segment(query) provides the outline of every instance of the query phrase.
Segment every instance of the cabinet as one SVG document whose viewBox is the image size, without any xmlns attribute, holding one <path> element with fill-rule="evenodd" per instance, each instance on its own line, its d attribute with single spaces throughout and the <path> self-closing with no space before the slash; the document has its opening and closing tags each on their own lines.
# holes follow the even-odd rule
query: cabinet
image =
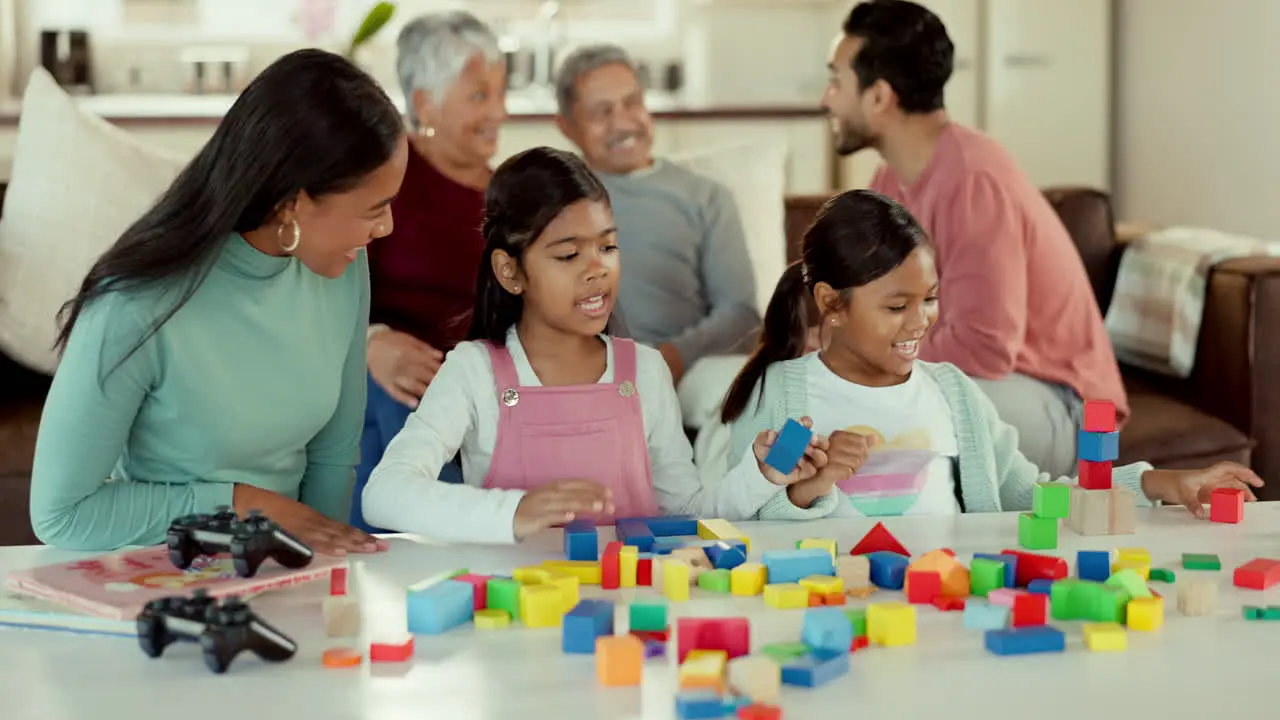
<svg viewBox="0 0 1280 720">
<path fill-rule="evenodd" d="M 1002 143 L 1016 158 L 1035 185 L 1080 185 L 1107 190 L 1111 188 L 1111 154 L 1112 0 L 920 0 L 944 21 L 956 49 L 956 70 L 946 89 L 946 101 L 953 120 L 982 129 Z M 865 187 L 881 161 L 875 151 L 864 151 L 841 161 L 841 187 Z"/>
</svg>

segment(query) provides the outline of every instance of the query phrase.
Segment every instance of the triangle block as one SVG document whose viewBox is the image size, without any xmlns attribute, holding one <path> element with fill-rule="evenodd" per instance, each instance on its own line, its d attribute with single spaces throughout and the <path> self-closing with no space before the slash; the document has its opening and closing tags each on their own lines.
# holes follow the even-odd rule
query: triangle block
<svg viewBox="0 0 1280 720">
<path fill-rule="evenodd" d="M 907 550 L 887 529 L 883 524 L 878 522 L 857 544 L 850 552 L 850 555 L 862 555 L 882 551 L 892 552 L 907 557 L 911 556 Z"/>
</svg>

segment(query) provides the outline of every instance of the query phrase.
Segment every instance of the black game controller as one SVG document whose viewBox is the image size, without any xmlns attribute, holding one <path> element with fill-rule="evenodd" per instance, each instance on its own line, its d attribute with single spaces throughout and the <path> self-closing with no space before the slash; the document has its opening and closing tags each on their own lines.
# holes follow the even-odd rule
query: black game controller
<svg viewBox="0 0 1280 720">
<path fill-rule="evenodd" d="M 137 617 L 137 630 L 140 647 L 150 658 L 158 658 L 169 644 L 179 641 L 198 642 L 202 649 L 206 666 L 215 673 L 224 673 L 237 655 L 247 649 L 265 661 L 280 662 L 292 658 L 298 648 L 292 640 L 253 614 L 248 605 L 237 597 L 228 597 L 221 602 L 209 597 L 204 590 L 196 590 L 191 597 L 172 596 L 149 602 Z"/>
<path fill-rule="evenodd" d="M 263 562 L 269 558 L 288 568 L 295 569 L 307 566 L 314 557 L 314 551 L 257 511 L 251 511 L 247 517 L 240 519 L 231 509 L 223 506 L 213 514 L 199 514 L 180 517 L 171 522 L 166 541 L 171 561 L 178 569 L 187 569 L 196 558 L 230 552 L 237 575 L 244 577 L 253 577 Z"/>
</svg>

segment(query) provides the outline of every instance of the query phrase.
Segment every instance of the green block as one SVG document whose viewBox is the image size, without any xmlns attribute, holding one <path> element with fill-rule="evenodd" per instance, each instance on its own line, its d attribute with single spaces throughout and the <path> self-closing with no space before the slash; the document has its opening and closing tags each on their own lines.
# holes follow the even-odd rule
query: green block
<svg viewBox="0 0 1280 720">
<path fill-rule="evenodd" d="M 1019 543 L 1024 549 L 1035 550 L 1056 549 L 1058 542 L 1058 520 L 1054 518 L 1040 517 L 1028 513 L 1024 513 L 1019 516 L 1019 526 L 1018 531 Z"/>
<path fill-rule="evenodd" d="M 629 607 L 629 630 L 640 632 L 664 632 L 668 627 L 667 613 L 668 609 L 667 605 L 664 601 L 653 599 L 633 601 Z"/>
<path fill-rule="evenodd" d="M 731 581 L 730 570 L 726 569 L 717 569 L 704 572 L 698 576 L 698 586 L 703 589 L 716 592 L 726 593 L 730 592 Z"/>
<path fill-rule="evenodd" d="M 1216 571 L 1221 570 L 1221 563 L 1219 557 L 1214 554 L 1203 554 L 1183 553 L 1183 568 L 1189 570 L 1209 570 Z"/>
<path fill-rule="evenodd" d="M 1006 563 L 986 558 L 973 558 L 970 567 L 971 594 L 975 596 L 986 597 L 990 591 L 1004 587 L 1006 572 Z"/>
<path fill-rule="evenodd" d="M 859 608 L 855 609 L 849 609 L 844 612 L 853 626 L 854 638 L 867 635 L 866 622 L 866 612 L 865 608 Z"/>
<path fill-rule="evenodd" d="M 1056 620 L 1074 620 L 1081 619 L 1080 610 L 1080 599 L 1085 598 L 1088 586 L 1095 583 L 1074 579 L 1061 579 L 1052 583 L 1050 587 L 1050 610 L 1052 618 Z"/>
<path fill-rule="evenodd" d="M 1263 608 L 1254 606 L 1242 606 L 1242 615 L 1245 620 L 1263 620 L 1265 611 Z"/>
<path fill-rule="evenodd" d="M 1120 587 L 1127 592 L 1131 599 L 1136 598 L 1151 598 L 1151 593 L 1142 577 L 1136 570 L 1126 568 L 1114 573 L 1102 584 L 1106 586 Z"/>
<path fill-rule="evenodd" d="M 1088 614 L 1080 618 L 1086 620 L 1124 624 L 1126 619 L 1126 607 L 1131 597 L 1123 587 L 1103 585 L 1099 584 L 1094 586 L 1091 592 L 1092 596 L 1088 601 Z"/>
<path fill-rule="evenodd" d="M 492 609 L 499 609 L 507 611 L 514 618 L 520 618 L 520 594 L 521 584 L 513 579 L 501 578 L 492 578 L 486 582 L 486 607 Z"/>
<path fill-rule="evenodd" d="M 1055 482 L 1039 482 L 1033 490 L 1033 506 L 1032 511 L 1035 516 L 1042 518 L 1062 519 L 1069 517 L 1070 503 L 1070 487 L 1067 483 Z"/>
<path fill-rule="evenodd" d="M 761 650 L 762 653 L 779 663 L 784 664 L 801 657 L 808 655 L 811 649 L 803 643 L 794 642 L 792 643 L 777 643 L 764 646 Z"/>
<path fill-rule="evenodd" d="M 1268 620 L 1280 620 L 1280 606 L 1270 606 L 1263 610 L 1261 619 Z"/>
<path fill-rule="evenodd" d="M 1175 581 L 1175 575 L 1172 570 L 1161 568 L 1155 568 L 1150 570 L 1150 580 L 1173 584 Z"/>
</svg>

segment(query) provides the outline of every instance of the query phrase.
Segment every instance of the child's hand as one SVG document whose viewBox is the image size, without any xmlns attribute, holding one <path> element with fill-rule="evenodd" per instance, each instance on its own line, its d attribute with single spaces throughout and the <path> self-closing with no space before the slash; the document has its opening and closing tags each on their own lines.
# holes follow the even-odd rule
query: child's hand
<svg viewBox="0 0 1280 720">
<path fill-rule="evenodd" d="M 827 457 L 826 465 L 821 470 L 821 474 L 832 484 L 851 478 L 865 462 L 871 449 L 876 443 L 876 437 L 843 431 L 837 431 L 832 433 L 828 440 Z"/>
<path fill-rule="evenodd" d="M 778 436 L 778 432 L 773 429 L 759 433 L 753 444 L 753 452 L 762 475 L 775 485 L 787 486 L 814 477 L 826 462 L 825 448 L 827 443 L 826 439 L 815 433 L 811 437 L 810 442 L 796 468 L 790 473 L 785 475 L 767 464 L 765 460 Z M 812 429 L 812 420 L 806 416 L 798 421 L 807 428 Z"/>
<path fill-rule="evenodd" d="M 517 539 L 521 540 L 538 531 L 571 521 L 581 514 L 612 514 L 614 509 L 610 490 L 592 480 L 575 479 L 552 482 L 528 492 L 518 505 L 513 522 L 513 530 Z"/>
<path fill-rule="evenodd" d="M 1217 488 L 1230 487 L 1244 489 L 1246 502 L 1253 502 L 1257 500 L 1251 488 L 1264 486 L 1264 481 L 1251 470 L 1236 463 L 1220 462 L 1206 469 L 1198 470 L 1153 470 L 1145 472 L 1142 479 L 1143 490 L 1149 499 L 1186 506 L 1198 519 L 1208 517 L 1204 505 L 1209 503 L 1212 491 Z"/>
</svg>

